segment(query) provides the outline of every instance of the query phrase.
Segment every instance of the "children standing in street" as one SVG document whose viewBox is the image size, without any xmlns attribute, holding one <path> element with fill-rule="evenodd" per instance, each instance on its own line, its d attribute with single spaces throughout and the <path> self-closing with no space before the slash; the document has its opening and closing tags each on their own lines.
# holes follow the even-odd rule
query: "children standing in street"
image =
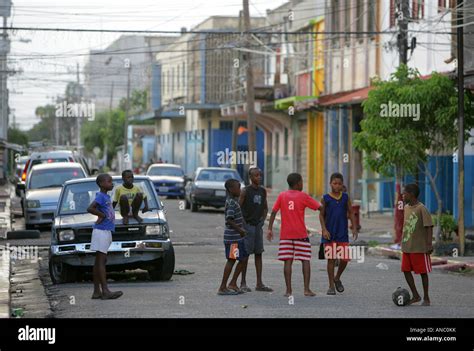
<svg viewBox="0 0 474 351">
<path fill-rule="evenodd" d="M 431 262 L 430 255 L 433 251 L 432 246 L 432 241 L 433 225 L 431 215 L 423 204 L 417 200 L 420 192 L 419 188 L 415 183 L 406 185 L 402 194 L 403 199 L 406 204 L 404 208 L 404 217 L 403 236 L 401 248 L 402 248 L 402 262 L 401 269 L 410 288 L 413 296 L 409 302 L 411 304 L 418 302 L 422 299 L 417 291 L 412 272 L 421 275 L 422 284 L 424 293 L 422 306 L 430 306 L 430 300 L 428 292 L 429 285 L 428 274 L 431 270 Z"/>
<path fill-rule="evenodd" d="M 145 204 L 142 213 L 148 212 L 148 205 L 147 198 L 142 189 L 138 186 L 133 184 L 134 178 L 132 170 L 126 170 L 122 172 L 123 184 L 117 187 L 114 195 L 113 208 L 119 203 L 123 224 L 127 225 L 129 221 L 129 217 L 132 216 L 140 223 L 142 222 L 142 218 L 138 214 L 142 201 Z"/>
<path fill-rule="evenodd" d="M 263 226 L 268 212 L 267 195 L 265 188 L 261 186 L 262 172 L 259 168 L 255 167 L 249 169 L 249 176 L 251 184 L 242 189 L 239 200 L 245 222 L 244 227 L 247 233 L 244 239 L 246 246 L 246 250 L 249 255 L 255 254 L 255 264 L 257 279 L 255 290 L 257 291 L 272 292 L 273 290 L 263 284 L 262 277 L 262 253 L 264 252 L 263 237 Z M 245 292 L 252 292 L 246 283 L 246 275 L 248 260 L 244 264 L 242 272 L 241 289 Z"/>
<path fill-rule="evenodd" d="M 285 296 L 288 297 L 292 295 L 291 277 L 292 273 L 292 264 L 294 259 L 302 261 L 304 284 L 304 296 L 315 296 L 315 293 L 310 290 L 310 274 L 311 244 L 309 240 L 304 218 L 305 214 L 305 209 L 309 208 L 316 211 L 322 206 L 310 196 L 302 191 L 303 187 L 303 180 L 301 175 L 297 173 L 288 174 L 287 181 L 289 186 L 289 190 L 280 193 L 273 207 L 269 223 L 267 238 L 270 242 L 273 238 L 273 224 L 277 213 L 281 210 L 281 222 L 280 237 L 278 259 L 284 262 L 284 274 L 286 286 L 286 291 Z"/>
<path fill-rule="evenodd" d="M 248 255 L 246 251 L 244 240 L 246 233 L 243 226 L 244 222 L 241 209 L 238 201 L 240 194 L 240 182 L 235 179 L 229 179 L 225 182 L 225 186 L 227 193 L 227 197 L 225 205 L 225 224 L 224 239 L 225 251 L 227 262 L 225 266 L 221 285 L 218 291 L 218 295 L 236 295 L 244 292 L 237 287 L 237 280 L 242 270 L 248 259 Z M 227 282 L 230 276 L 236 260 L 238 261 L 233 277 L 227 286 Z"/>
<path fill-rule="evenodd" d="M 321 241 L 324 246 L 324 253 L 327 260 L 327 270 L 329 282 L 329 288 L 326 295 L 336 295 L 336 290 L 341 293 L 345 290 L 341 280 L 341 276 L 347 266 L 349 259 L 350 261 L 349 253 L 347 249 L 349 244 L 348 227 L 348 220 L 351 220 L 353 239 L 357 241 L 358 233 L 352 208 L 351 202 L 347 193 L 343 191 L 343 176 L 339 173 L 333 173 L 330 177 L 331 192 L 323 196 L 322 201 L 322 209 L 320 212 L 320 221 L 322 229 L 322 237 Z M 336 262 L 339 258 L 339 264 L 336 276 L 334 275 Z"/>
<path fill-rule="evenodd" d="M 86 211 L 99 217 L 93 227 L 90 250 L 96 251 L 95 263 L 93 269 L 94 292 L 91 299 L 114 299 L 118 298 L 124 294 L 120 291 L 112 292 L 108 289 L 107 283 L 106 272 L 107 252 L 112 242 L 112 232 L 115 231 L 115 213 L 112 207 L 111 199 L 107 192 L 113 189 L 112 177 L 107 174 L 101 174 L 96 177 L 96 182 L 100 189 L 97 193 L 95 199 L 90 205 Z"/>
</svg>

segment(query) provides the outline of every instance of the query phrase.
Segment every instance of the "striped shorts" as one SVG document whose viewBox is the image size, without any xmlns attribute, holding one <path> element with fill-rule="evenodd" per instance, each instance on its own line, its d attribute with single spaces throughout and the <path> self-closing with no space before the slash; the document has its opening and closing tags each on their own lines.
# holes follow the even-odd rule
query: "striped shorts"
<svg viewBox="0 0 474 351">
<path fill-rule="evenodd" d="M 278 260 L 284 261 L 288 260 L 292 260 L 309 261 L 311 258 L 311 244 L 308 237 L 303 239 L 284 239 L 279 242 Z"/>
</svg>

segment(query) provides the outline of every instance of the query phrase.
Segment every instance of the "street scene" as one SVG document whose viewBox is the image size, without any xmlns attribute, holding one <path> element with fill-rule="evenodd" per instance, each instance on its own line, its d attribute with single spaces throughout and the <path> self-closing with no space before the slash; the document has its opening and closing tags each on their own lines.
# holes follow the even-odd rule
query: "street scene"
<svg viewBox="0 0 474 351">
<path fill-rule="evenodd" d="M 232 0 L 197 2 L 178 0 L 168 5 L 146 0 L 54 1 L 0 0 L 0 279 L 0 319 L 204 318 L 412 319 L 472 319 L 474 315 L 474 0 L 441 1 L 375 0 Z M 456 342 L 457 332 L 431 332 L 424 341 Z M 35 340 L 32 335 L 18 331 L 17 340 Z M 405 343 L 417 332 L 407 332 Z"/>
</svg>

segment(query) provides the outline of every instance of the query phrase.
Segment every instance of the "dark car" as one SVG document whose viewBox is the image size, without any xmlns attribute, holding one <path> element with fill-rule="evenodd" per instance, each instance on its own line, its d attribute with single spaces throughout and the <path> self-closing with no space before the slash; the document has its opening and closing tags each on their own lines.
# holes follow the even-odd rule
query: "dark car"
<svg viewBox="0 0 474 351">
<path fill-rule="evenodd" d="M 184 199 L 185 192 L 184 191 L 186 177 L 183 170 L 179 165 L 163 163 L 159 163 L 153 164 L 148 168 L 146 175 L 150 177 L 155 187 L 156 192 L 161 196 L 176 197 Z"/>
<path fill-rule="evenodd" d="M 209 206 L 217 208 L 224 207 L 226 198 L 225 181 L 232 178 L 241 181 L 241 187 L 244 187 L 245 185 L 238 172 L 233 169 L 214 167 L 198 167 L 190 182 L 188 182 L 185 188 L 186 192 L 186 209 L 190 208 L 192 212 L 196 212 L 202 206 Z"/>
<path fill-rule="evenodd" d="M 149 178 L 145 176 L 135 176 L 134 183 L 142 188 L 148 199 L 149 211 L 145 213 L 139 212 L 144 221 L 140 224 L 134 219 L 130 219 L 129 225 L 123 225 L 118 206 L 115 209 L 115 230 L 112 234 L 112 243 L 109 249 L 107 263 L 107 271 L 121 271 L 140 268 L 148 271 L 151 279 L 156 280 L 169 280 L 173 275 L 175 258 L 173 246 L 169 235 L 170 231 L 163 206 Z M 49 262 L 50 275 L 54 283 L 70 282 L 80 280 L 84 273 L 93 269 L 95 254 L 90 249 L 92 230 L 97 217 L 88 213 L 87 209 L 99 190 L 95 178 L 85 178 L 78 180 L 72 180 L 65 183 L 61 193 L 52 229 Z M 121 177 L 112 177 L 116 185 L 121 182 Z M 110 195 L 113 199 L 113 189 Z"/>
</svg>

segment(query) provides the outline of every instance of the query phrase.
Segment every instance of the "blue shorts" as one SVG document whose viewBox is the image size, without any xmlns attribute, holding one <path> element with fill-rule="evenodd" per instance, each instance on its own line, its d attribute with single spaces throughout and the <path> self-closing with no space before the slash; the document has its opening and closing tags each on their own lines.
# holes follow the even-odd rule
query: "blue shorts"
<svg viewBox="0 0 474 351">
<path fill-rule="evenodd" d="M 241 261 L 247 259 L 249 255 L 248 254 L 246 249 L 244 240 L 240 240 L 234 243 L 225 243 L 225 251 L 226 259 L 235 259 L 239 261 Z"/>
</svg>

